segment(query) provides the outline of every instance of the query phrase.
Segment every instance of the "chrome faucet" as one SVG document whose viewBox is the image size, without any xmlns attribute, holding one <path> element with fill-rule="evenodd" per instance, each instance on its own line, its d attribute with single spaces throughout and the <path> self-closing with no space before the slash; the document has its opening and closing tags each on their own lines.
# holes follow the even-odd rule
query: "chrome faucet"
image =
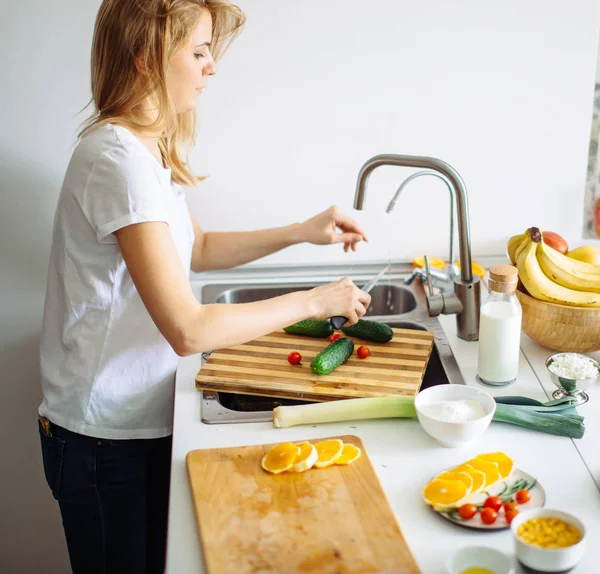
<svg viewBox="0 0 600 574">
<path fill-rule="evenodd" d="M 409 277 L 403 283 L 410 285 L 416 277 L 420 277 L 423 284 L 430 276 L 442 282 L 444 288 L 453 292 L 453 279 L 456 274 L 454 264 L 454 238 L 455 218 L 454 213 L 455 195 L 455 191 L 449 179 L 441 173 L 431 170 L 423 170 L 412 174 L 401 183 L 388 205 L 385 212 L 390 215 L 401 193 L 410 182 L 419 177 L 428 175 L 436 177 L 445 183 L 450 195 L 450 211 L 449 234 L 449 251 L 448 262 L 445 270 L 419 268 L 415 268 Z"/>
<path fill-rule="evenodd" d="M 461 177 L 455 169 L 447 163 L 436 158 L 419 156 L 388 154 L 381 154 L 368 159 L 361 168 L 358 176 L 354 204 L 355 209 L 362 210 L 369 176 L 373 170 L 380 166 L 387 165 L 429 169 L 441 174 L 450 182 L 456 197 L 459 233 L 460 276 L 454 277 L 454 293 L 442 293 L 434 295 L 431 289 L 427 298 L 429 313 L 433 317 L 443 313 L 457 313 L 457 334 L 459 338 L 469 341 L 478 340 L 480 307 L 480 285 L 478 276 L 473 276 L 471 258 L 468 204 L 466 187 Z"/>
</svg>

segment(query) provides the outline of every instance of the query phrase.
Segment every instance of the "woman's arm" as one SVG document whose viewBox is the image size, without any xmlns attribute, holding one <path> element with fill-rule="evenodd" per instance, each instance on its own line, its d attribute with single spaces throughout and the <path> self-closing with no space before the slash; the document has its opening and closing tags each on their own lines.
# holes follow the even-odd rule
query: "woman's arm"
<svg viewBox="0 0 600 574">
<path fill-rule="evenodd" d="M 180 259 L 166 223 L 162 222 L 148 222 L 126 226 L 115 232 L 121 251 L 130 274 L 146 308 L 160 331 L 178 355 L 184 356 L 243 343 L 279 329 L 308 317 L 325 318 L 336 315 L 347 316 L 351 325 L 363 316 L 370 301 L 370 297 L 358 289 L 348 278 L 307 291 L 301 291 L 262 301 L 243 304 L 200 304 L 193 294 L 186 271 Z"/>
<path fill-rule="evenodd" d="M 352 219 L 347 217 L 337 207 L 333 206 L 327 210 L 302 223 L 296 223 L 289 226 L 248 232 L 203 232 L 192 214 L 190 213 L 195 233 L 195 240 L 192 261 L 192 271 L 198 272 L 216 269 L 232 268 L 258 259 L 295 244 L 305 242 L 324 245 L 334 243 L 344 243 L 344 250 L 355 249 L 358 242 L 366 239 L 365 234 Z M 342 229 L 342 233 L 337 233 L 336 228 Z"/>
</svg>

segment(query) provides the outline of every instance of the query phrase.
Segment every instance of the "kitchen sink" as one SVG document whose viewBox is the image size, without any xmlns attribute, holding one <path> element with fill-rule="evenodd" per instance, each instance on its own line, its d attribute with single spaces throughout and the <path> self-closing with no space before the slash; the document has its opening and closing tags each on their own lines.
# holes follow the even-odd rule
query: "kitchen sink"
<svg viewBox="0 0 600 574">
<path fill-rule="evenodd" d="M 409 285 L 399 284 L 395 281 L 375 286 L 371 292 L 372 299 L 367 315 L 372 319 L 384 322 L 392 327 L 431 331 L 434 335 L 434 347 L 424 377 L 421 390 L 440 384 L 466 384 L 461 373 L 443 330 L 437 318 L 428 317 L 425 297 L 421 284 L 416 281 Z M 305 404 L 306 401 L 250 395 L 209 391 L 202 391 L 202 421 L 208 424 L 215 424 L 272 421 L 272 411 L 276 406 Z M 246 285 L 234 284 L 207 285 L 202 288 L 201 297 L 203 303 L 243 303 L 262 300 L 301 290 L 311 289 L 323 283 L 279 283 Z"/>
<path fill-rule="evenodd" d="M 417 306 L 417 301 L 412 291 L 407 287 L 389 284 L 375 286 L 370 292 L 371 302 L 367 311 L 366 316 L 385 315 L 398 315 L 412 312 Z M 312 289 L 316 284 L 299 285 L 248 286 L 229 289 L 220 294 L 216 299 L 216 303 L 243 303 L 259 301 L 287 294 L 295 291 Z"/>
</svg>

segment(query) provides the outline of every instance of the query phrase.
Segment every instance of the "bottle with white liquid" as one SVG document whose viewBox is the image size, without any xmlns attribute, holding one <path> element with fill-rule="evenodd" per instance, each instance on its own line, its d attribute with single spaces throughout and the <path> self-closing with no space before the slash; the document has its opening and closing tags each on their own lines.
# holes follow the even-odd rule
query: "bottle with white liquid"
<svg viewBox="0 0 600 574">
<path fill-rule="evenodd" d="M 518 372 L 519 364 L 522 310 L 520 303 L 515 293 L 518 280 L 518 273 L 516 268 L 510 265 L 498 265 L 491 268 L 489 274 L 489 293 L 481 307 L 478 358 L 478 381 L 495 386 L 508 385 L 516 379 Z"/>
</svg>

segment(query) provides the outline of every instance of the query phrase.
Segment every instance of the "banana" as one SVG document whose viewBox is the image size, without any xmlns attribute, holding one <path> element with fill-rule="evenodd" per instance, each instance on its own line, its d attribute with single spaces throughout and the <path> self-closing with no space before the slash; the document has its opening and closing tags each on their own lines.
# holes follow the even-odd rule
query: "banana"
<svg viewBox="0 0 600 574">
<path fill-rule="evenodd" d="M 573 290 L 600 293 L 600 275 L 596 274 L 583 273 L 567 269 L 562 265 L 557 255 L 561 255 L 559 252 L 546 245 L 542 241 L 537 244 L 536 256 L 540 266 L 545 275 L 558 284 Z"/>
<path fill-rule="evenodd" d="M 527 290 L 534 298 L 553 303 L 581 307 L 593 307 L 600 308 L 600 295 L 595 293 L 573 290 L 558 284 L 544 274 L 536 255 L 538 242 L 534 242 L 530 238 L 526 241 L 526 245 L 517 258 L 517 265 L 520 279 Z"/>
<path fill-rule="evenodd" d="M 557 264 L 566 271 L 572 273 L 583 273 L 583 274 L 600 276 L 600 265 L 580 261 L 567 256 L 549 246 L 544 243 L 544 252 L 551 254 L 556 264 Z"/>
<path fill-rule="evenodd" d="M 510 261 L 513 265 L 516 263 L 516 250 L 526 238 L 529 234 L 526 232 L 521 234 L 512 236 L 507 243 L 507 254 Z"/>
</svg>

